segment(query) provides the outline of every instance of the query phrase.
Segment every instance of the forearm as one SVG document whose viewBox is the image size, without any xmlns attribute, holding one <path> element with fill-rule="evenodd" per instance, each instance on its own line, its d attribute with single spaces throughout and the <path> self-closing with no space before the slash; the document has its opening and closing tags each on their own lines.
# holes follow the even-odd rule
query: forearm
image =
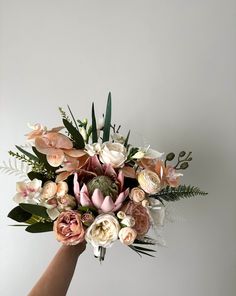
<svg viewBox="0 0 236 296">
<path fill-rule="evenodd" d="M 59 250 L 39 280 L 28 295 L 29 296 L 48 296 L 46 295 L 55 296 L 65 296 L 73 276 L 76 265 L 78 258 L 81 253 L 81 249 L 76 246 L 62 246 Z"/>
</svg>

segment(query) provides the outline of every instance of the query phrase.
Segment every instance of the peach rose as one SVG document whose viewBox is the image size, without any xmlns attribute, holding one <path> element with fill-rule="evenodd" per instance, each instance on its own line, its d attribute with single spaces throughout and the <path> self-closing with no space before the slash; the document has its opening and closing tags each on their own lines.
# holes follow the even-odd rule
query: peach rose
<svg viewBox="0 0 236 296">
<path fill-rule="evenodd" d="M 62 212 L 54 223 L 54 225 L 53 229 L 55 233 L 56 237 L 56 239 L 66 245 L 75 245 L 83 241 L 84 239 L 85 233 L 81 220 L 81 215 L 76 211 L 71 210 L 66 212 Z"/>
<path fill-rule="evenodd" d="M 130 201 L 121 208 L 121 211 L 125 212 L 127 215 L 131 215 L 134 219 L 135 220 L 135 224 L 133 228 L 137 231 L 137 235 L 140 237 L 145 235 L 148 231 L 150 227 L 150 221 L 148 213 L 146 208 L 144 208 L 141 204 Z"/>
<path fill-rule="evenodd" d="M 138 203 L 143 201 L 144 200 L 146 195 L 144 191 L 142 189 L 138 187 L 136 187 L 132 188 L 132 189 L 129 196 L 132 201 L 133 199 L 133 201 Z"/>
<path fill-rule="evenodd" d="M 125 244 L 126 245 L 131 245 L 134 241 L 137 236 L 137 234 L 136 230 L 130 227 L 126 227 L 122 228 L 119 232 L 119 236 L 121 243 Z"/>
</svg>

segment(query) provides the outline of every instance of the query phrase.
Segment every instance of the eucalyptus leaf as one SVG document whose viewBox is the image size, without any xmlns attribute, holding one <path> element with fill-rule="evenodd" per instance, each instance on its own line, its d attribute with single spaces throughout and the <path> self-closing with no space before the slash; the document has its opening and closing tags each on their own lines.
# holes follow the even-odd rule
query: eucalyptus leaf
<svg viewBox="0 0 236 296">
<path fill-rule="evenodd" d="M 53 229 L 53 222 L 38 222 L 28 226 L 25 230 L 28 232 L 32 233 L 36 233 L 52 231 Z"/>
<path fill-rule="evenodd" d="M 17 206 L 11 210 L 8 215 L 8 217 L 18 222 L 24 222 L 31 218 L 32 214 L 27 211 L 26 211 L 19 206 Z"/>
<path fill-rule="evenodd" d="M 19 205 L 21 208 L 27 212 L 35 215 L 46 219 L 49 218 L 49 217 L 46 211 L 47 209 L 45 207 L 38 205 L 32 204 L 20 203 Z"/>
</svg>

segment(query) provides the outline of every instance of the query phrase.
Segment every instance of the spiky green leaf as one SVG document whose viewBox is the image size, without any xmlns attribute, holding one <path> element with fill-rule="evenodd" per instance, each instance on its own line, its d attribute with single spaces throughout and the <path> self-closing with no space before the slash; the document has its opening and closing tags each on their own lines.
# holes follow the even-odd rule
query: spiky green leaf
<svg viewBox="0 0 236 296">
<path fill-rule="evenodd" d="M 66 128 L 71 136 L 74 142 L 75 142 L 76 148 L 81 149 L 83 149 L 85 145 L 84 140 L 82 136 L 78 130 L 68 121 L 65 119 L 63 119 L 63 123 Z"/>
<path fill-rule="evenodd" d="M 96 118 L 95 114 L 94 103 L 92 103 L 92 142 L 95 143 L 98 141 L 97 132 Z"/>
<path fill-rule="evenodd" d="M 111 119 L 111 93 L 109 92 L 107 103 L 105 116 L 105 120 L 103 132 L 103 142 L 109 141 L 110 135 Z"/>
</svg>

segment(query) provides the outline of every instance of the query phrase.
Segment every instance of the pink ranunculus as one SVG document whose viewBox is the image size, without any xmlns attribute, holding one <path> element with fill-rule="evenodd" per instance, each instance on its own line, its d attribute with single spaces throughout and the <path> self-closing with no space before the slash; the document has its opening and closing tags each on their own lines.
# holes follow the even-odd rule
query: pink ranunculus
<svg viewBox="0 0 236 296">
<path fill-rule="evenodd" d="M 81 220 L 81 216 L 77 211 L 69 210 L 70 211 L 63 212 L 59 215 L 57 219 L 54 223 L 54 225 L 53 229 L 55 233 L 56 237 L 56 239 L 66 245 L 75 245 L 83 241 L 84 240 L 85 232 Z"/>
<path fill-rule="evenodd" d="M 119 238 L 121 242 L 122 243 L 126 245 L 131 245 L 134 241 L 137 236 L 137 231 L 134 229 L 130 227 L 126 227 L 122 228 L 119 232 Z"/>
<path fill-rule="evenodd" d="M 148 213 L 146 208 L 145 208 L 140 204 L 132 202 L 134 201 L 130 201 L 122 207 L 121 210 L 122 211 L 128 215 L 131 215 L 135 220 L 135 225 L 132 227 L 137 231 L 137 235 L 140 237 L 145 235 L 148 231 L 150 227 L 150 221 Z"/>
</svg>

